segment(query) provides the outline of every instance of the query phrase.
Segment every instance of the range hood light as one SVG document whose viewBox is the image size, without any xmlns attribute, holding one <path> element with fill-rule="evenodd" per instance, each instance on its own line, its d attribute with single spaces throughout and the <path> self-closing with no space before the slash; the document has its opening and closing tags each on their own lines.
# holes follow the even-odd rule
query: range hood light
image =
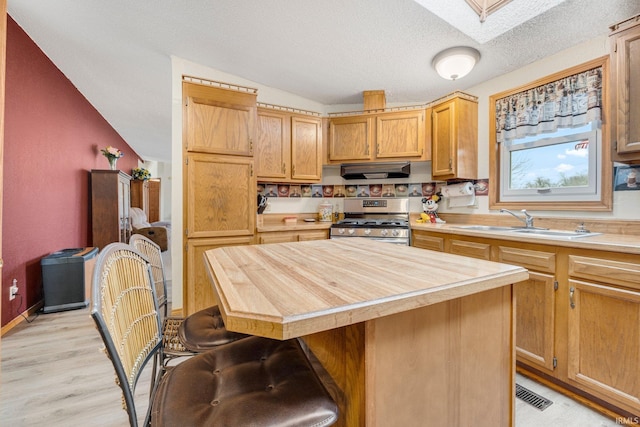
<svg viewBox="0 0 640 427">
<path fill-rule="evenodd" d="M 364 173 L 363 175 L 368 179 L 384 179 L 388 177 L 388 173 L 384 172 L 386 173 Z"/>
</svg>

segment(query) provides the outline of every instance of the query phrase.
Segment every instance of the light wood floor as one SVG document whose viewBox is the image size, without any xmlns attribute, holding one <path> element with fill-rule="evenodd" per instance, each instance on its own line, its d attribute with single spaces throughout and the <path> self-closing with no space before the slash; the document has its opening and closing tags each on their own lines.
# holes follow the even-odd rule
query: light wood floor
<svg viewBox="0 0 640 427">
<path fill-rule="evenodd" d="M 128 425 L 126 414 L 120 405 L 121 394 L 114 382 L 114 373 L 111 363 L 101 350 L 102 342 L 87 309 L 39 315 L 30 325 L 24 322 L 2 337 L 2 366 L 0 388 L 0 426 L 96 426 L 115 427 Z M 613 427 L 619 424 L 567 398 L 519 375 L 518 383 L 555 402 L 543 412 L 521 401 L 516 399 L 516 427 Z M 138 394 L 143 395 L 148 391 L 148 380 L 139 383 Z"/>
</svg>

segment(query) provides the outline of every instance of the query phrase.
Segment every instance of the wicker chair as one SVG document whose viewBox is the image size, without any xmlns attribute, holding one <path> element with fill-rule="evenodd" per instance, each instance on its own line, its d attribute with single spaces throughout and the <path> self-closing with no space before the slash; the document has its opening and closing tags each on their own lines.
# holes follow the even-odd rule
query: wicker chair
<svg viewBox="0 0 640 427">
<path fill-rule="evenodd" d="M 181 363 L 162 370 L 155 355 L 162 352 L 161 320 L 150 267 L 145 257 L 128 245 L 113 242 L 101 251 L 96 261 L 93 278 L 93 303 L 91 313 L 104 342 L 107 354 L 113 364 L 116 374 L 116 382 L 123 391 L 123 407 L 127 411 L 131 427 L 139 426 L 134 396 L 137 382 L 149 362 L 153 363 L 152 386 L 145 418 L 142 425 L 155 427 L 179 425 L 183 427 L 213 425 L 241 427 L 246 426 L 327 426 L 337 421 L 337 407 L 316 375 L 297 340 L 279 341 L 256 337 L 250 337 L 186 359 Z"/>
<path fill-rule="evenodd" d="M 211 350 L 220 345 L 226 344 L 248 336 L 249 335 L 228 331 L 226 329 L 219 310 L 217 306 L 213 306 L 195 313 L 186 318 L 171 316 L 167 316 L 168 303 L 167 296 L 167 287 L 160 247 L 151 240 L 140 234 L 133 234 L 128 243 L 148 258 L 151 265 L 159 306 L 164 308 L 163 340 L 164 350 L 164 365 L 174 358 Z"/>
</svg>

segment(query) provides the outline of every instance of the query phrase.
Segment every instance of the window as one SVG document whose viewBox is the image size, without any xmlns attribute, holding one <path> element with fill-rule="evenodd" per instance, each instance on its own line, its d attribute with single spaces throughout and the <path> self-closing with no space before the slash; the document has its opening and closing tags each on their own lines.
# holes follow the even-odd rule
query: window
<svg viewBox="0 0 640 427">
<path fill-rule="evenodd" d="M 603 57 L 530 83 L 520 88 L 504 92 L 490 97 L 490 123 L 495 132 L 490 132 L 490 209 L 505 208 L 551 210 L 612 210 L 612 165 L 609 150 L 609 131 L 607 122 L 608 102 L 607 92 L 608 72 L 608 57 Z"/>
<path fill-rule="evenodd" d="M 592 123 L 576 128 L 562 128 L 553 133 L 519 138 L 508 144 L 501 144 L 501 166 L 500 177 L 502 201 L 597 201 L 600 197 L 600 169 L 598 160 L 601 156 L 601 137 L 598 123 Z"/>
</svg>

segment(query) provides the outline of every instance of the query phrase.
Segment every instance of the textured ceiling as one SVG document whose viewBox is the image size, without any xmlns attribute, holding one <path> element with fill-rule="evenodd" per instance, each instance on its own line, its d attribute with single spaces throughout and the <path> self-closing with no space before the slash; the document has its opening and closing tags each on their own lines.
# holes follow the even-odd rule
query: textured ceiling
<svg viewBox="0 0 640 427">
<path fill-rule="evenodd" d="M 608 26 L 640 12 L 640 0 L 514 0 L 488 17 L 484 24 L 479 23 L 478 15 L 462 0 L 161 0 L 149 1 L 111 0 L 8 0 L 8 12 L 14 19 L 132 147 L 145 159 L 171 161 L 171 55 L 298 95 L 326 105 L 361 103 L 363 90 L 386 89 L 387 103 L 427 102 L 457 89 L 463 90 L 582 42 L 608 33 Z M 481 51 L 482 59 L 471 74 L 455 82 L 440 79 L 431 67 L 431 60 L 440 50 L 459 45 L 471 46 Z"/>
</svg>

